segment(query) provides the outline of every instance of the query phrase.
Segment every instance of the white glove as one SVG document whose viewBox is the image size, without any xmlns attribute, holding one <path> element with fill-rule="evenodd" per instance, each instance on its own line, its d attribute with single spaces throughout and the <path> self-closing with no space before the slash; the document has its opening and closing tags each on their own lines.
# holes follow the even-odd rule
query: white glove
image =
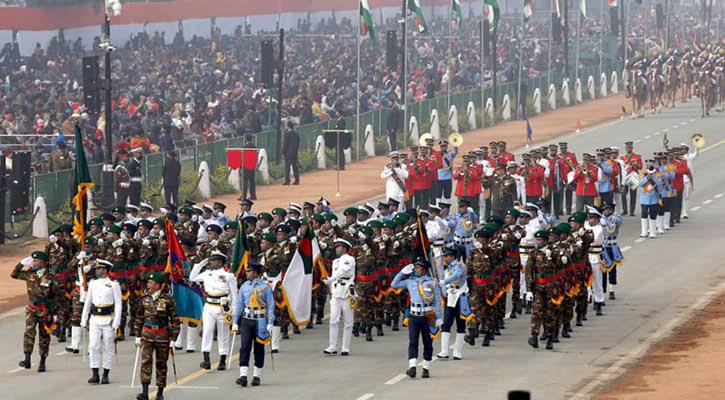
<svg viewBox="0 0 725 400">
<path fill-rule="evenodd" d="M 160 231 L 159 233 L 159 237 L 162 238 L 165 236 L 165 232 L 164 231 Z"/>
<path fill-rule="evenodd" d="M 58 239 L 55 235 L 51 235 L 49 238 L 49 242 L 52 243 L 56 243 Z"/>
<path fill-rule="evenodd" d="M 87 258 L 87 252 L 86 254 L 85 250 L 83 250 L 79 253 L 78 257 L 79 255 L 79 260 L 82 259 Z"/>
<path fill-rule="evenodd" d="M 366 240 L 367 237 L 361 230 L 357 235 L 359 239 L 363 241 Z"/>
<path fill-rule="evenodd" d="M 239 327 L 238 324 L 234 323 L 232 326 L 232 330 L 233 332 L 237 332 L 239 331 Z"/>
<path fill-rule="evenodd" d="M 568 258 L 567 256 L 563 256 L 561 257 L 561 261 L 563 264 L 567 264 L 568 262 Z"/>
<path fill-rule="evenodd" d="M 400 245 L 401 244 L 397 241 L 396 240 L 393 244 L 393 246 L 396 250 Z"/>
<path fill-rule="evenodd" d="M 533 301 L 533 293 L 529 291 L 527 293 L 526 291 L 525 300 L 528 301 Z"/>
<path fill-rule="evenodd" d="M 172 349 L 174 348 L 174 341 L 170 340 L 169 344 L 169 348 Z"/>
<path fill-rule="evenodd" d="M 113 331 L 117 331 L 115 330 L 119 329 L 120 323 L 119 321 L 119 324 L 113 324 L 112 327 Z"/>
<path fill-rule="evenodd" d="M 24 266 L 27 266 L 32 264 L 33 258 L 31 257 L 27 257 L 23 259 L 22 259 L 20 263 Z"/>
<path fill-rule="evenodd" d="M 441 319 L 437 319 L 436 322 L 436 327 L 441 327 L 443 323 L 443 320 Z"/>
<path fill-rule="evenodd" d="M 105 240 L 101 238 L 100 237 L 97 241 L 97 245 L 99 246 L 103 246 L 105 242 Z"/>
<path fill-rule="evenodd" d="M 319 243 L 319 245 L 321 250 L 326 250 L 328 246 L 327 247 L 327 243 L 323 242 Z"/>
<path fill-rule="evenodd" d="M 142 345 L 141 344 L 141 339 L 140 337 L 136 337 L 135 341 L 135 345 L 138 346 Z"/>
<path fill-rule="evenodd" d="M 504 241 L 507 240 L 508 236 L 506 233 L 503 233 L 503 235 L 502 233 L 500 237 L 502 241 L 503 239 Z"/>
<path fill-rule="evenodd" d="M 81 321 L 80 326 L 81 328 L 85 328 L 87 325 L 86 321 Z M 114 330 L 117 328 L 113 328 Z"/>
<path fill-rule="evenodd" d="M 297 237 L 295 236 L 291 236 L 289 239 L 292 244 L 298 243 L 297 242 Z"/>
<path fill-rule="evenodd" d="M 412 264 L 408 264 L 408 265 L 404 267 L 401 271 L 402 274 L 408 275 L 412 274 L 414 270 L 414 265 Z"/>
<path fill-rule="evenodd" d="M 145 246 L 149 246 L 150 244 L 150 240 L 146 239 L 143 239 L 142 241 L 142 245 Z"/>
<path fill-rule="evenodd" d="M 192 221 L 197 222 L 198 218 L 198 216 L 197 215 L 193 215 L 191 219 Z"/>
<path fill-rule="evenodd" d="M 273 324 L 269 323 L 271 324 L 267 324 L 267 330 L 271 335 L 271 333 L 273 330 Z"/>
<path fill-rule="evenodd" d="M 521 239 L 521 235 L 518 231 L 514 233 L 514 237 L 518 240 Z"/>
<path fill-rule="evenodd" d="M 357 232 L 353 226 L 350 226 L 348 229 L 348 231 L 351 235 L 355 235 L 356 233 Z"/>
<path fill-rule="evenodd" d="M 334 227 L 338 226 L 337 225 L 337 221 L 333 219 L 331 220 L 330 221 L 330 225 Z"/>
<path fill-rule="evenodd" d="M 576 247 L 581 247 L 583 246 L 583 242 L 582 240 L 578 240 L 575 244 L 578 246 Z"/>
<path fill-rule="evenodd" d="M 475 249 L 479 249 L 483 248 L 483 246 L 480 242 L 476 241 L 473 242 L 473 246 Z"/>
<path fill-rule="evenodd" d="M 126 182 L 122 182 L 118 185 L 123 188 L 128 188 L 130 187 L 130 183 Z"/>
<path fill-rule="evenodd" d="M 112 243 L 112 246 L 116 248 L 122 246 L 123 242 L 123 239 L 118 239 Z"/>
<path fill-rule="evenodd" d="M 214 239 L 216 240 L 212 240 L 210 243 L 213 247 L 217 247 L 219 242 L 217 241 L 219 240 Z"/>
<path fill-rule="evenodd" d="M 446 286 L 445 281 L 441 279 L 442 280 L 438 280 L 440 281 L 438 282 L 442 288 L 445 288 Z"/>
<path fill-rule="evenodd" d="M 545 249 L 544 254 L 545 252 L 546 257 L 549 258 L 551 257 L 551 250 L 549 249 Z"/>
<path fill-rule="evenodd" d="M 467 207 L 466 211 L 468 212 L 466 213 L 470 213 L 473 214 L 474 213 L 474 209 L 470 207 Z"/>
</svg>

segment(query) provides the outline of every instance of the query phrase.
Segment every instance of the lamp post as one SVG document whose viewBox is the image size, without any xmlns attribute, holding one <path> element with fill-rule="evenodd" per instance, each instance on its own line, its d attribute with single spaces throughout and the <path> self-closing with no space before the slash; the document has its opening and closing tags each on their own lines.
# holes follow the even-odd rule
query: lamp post
<svg viewBox="0 0 725 400">
<path fill-rule="evenodd" d="M 102 184 L 103 190 L 103 202 L 104 206 L 111 206 L 114 201 L 114 189 L 113 149 L 112 126 L 112 113 L 111 68 L 111 54 L 115 49 L 110 42 L 110 26 L 111 16 L 117 16 L 121 14 L 122 10 L 122 6 L 120 0 L 105 0 L 104 28 L 102 39 L 99 46 L 104 52 L 104 83 L 103 87 L 104 91 L 104 111 L 105 125 L 104 130 L 106 146 L 105 162 L 103 168 Z"/>
</svg>

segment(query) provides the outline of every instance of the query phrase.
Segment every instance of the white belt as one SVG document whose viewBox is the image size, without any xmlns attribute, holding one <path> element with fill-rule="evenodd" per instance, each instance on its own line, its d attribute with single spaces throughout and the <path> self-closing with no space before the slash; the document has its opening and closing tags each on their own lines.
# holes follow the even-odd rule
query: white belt
<svg viewBox="0 0 725 400">
<path fill-rule="evenodd" d="M 139 182 L 139 183 L 143 182 L 143 178 L 141 177 L 133 177 L 129 180 L 132 182 Z"/>
<path fill-rule="evenodd" d="M 266 318 L 266 309 L 263 307 L 257 307 L 255 308 L 246 306 L 244 310 L 243 315 L 244 318 L 251 319 L 262 319 Z"/>
<path fill-rule="evenodd" d="M 473 237 L 466 237 L 454 236 L 454 242 L 459 243 L 469 243 L 473 241 Z"/>
</svg>

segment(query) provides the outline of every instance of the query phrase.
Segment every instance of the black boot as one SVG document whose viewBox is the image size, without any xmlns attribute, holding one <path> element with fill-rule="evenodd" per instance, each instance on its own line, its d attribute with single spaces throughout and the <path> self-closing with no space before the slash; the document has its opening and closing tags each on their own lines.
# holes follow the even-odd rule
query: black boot
<svg viewBox="0 0 725 400">
<path fill-rule="evenodd" d="M 469 328 L 468 330 L 468 334 L 464 336 L 464 341 L 470 345 L 473 346 L 475 346 L 475 328 Z"/>
<path fill-rule="evenodd" d="M 539 347 L 538 340 L 539 342 L 538 336 L 536 333 L 532 333 L 528 340 L 528 344 L 532 347 L 536 349 Z"/>
<path fill-rule="evenodd" d="M 540 335 L 539 340 L 543 341 L 548 339 L 546 338 L 548 337 L 546 333 L 545 332 Z"/>
<path fill-rule="evenodd" d="M 96 385 L 94 384 L 99 384 L 100 380 L 99 375 L 99 369 L 97 368 L 92 368 L 92 376 L 88 379 L 88 383 L 91 384 Z"/>
<path fill-rule="evenodd" d="M 372 332 L 372 326 L 368 325 L 366 328 L 366 333 L 365 340 L 369 342 L 371 342 L 373 341 Z"/>
<path fill-rule="evenodd" d="M 482 347 L 486 347 L 490 346 L 490 342 L 491 338 L 492 335 L 489 333 L 487 333 L 484 337 L 482 344 Z"/>
<path fill-rule="evenodd" d="M 588 321 L 587 314 L 586 310 L 584 310 L 584 311 L 581 315 L 581 320 L 584 321 Z"/>
<path fill-rule="evenodd" d="M 382 329 L 382 324 L 377 324 L 376 327 L 376 335 L 379 336 L 384 336 L 383 327 Z"/>
<path fill-rule="evenodd" d="M 148 392 L 149 384 L 142 384 L 142 392 L 137 395 L 136 398 L 138 400 L 148 400 Z"/>
<path fill-rule="evenodd" d="M 200 368 L 207 370 L 208 370 L 211 368 L 210 357 L 209 352 L 203 352 L 203 360 L 200 364 Z"/>
<path fill-rule="evenodd" d="M 582 314 L 577 313 L 576 320 L 576 326 L 583 326 L 581 315 Z"/>
<path fill-rule="evenodd" d="M 416 377 L 416 373 L 417 373 L 416 367 L 411 367 L 406 370 L 406 373 L 409 377 L 414 378 Z"/>
<path fill-rule="evenodd" d="M 392 331 L 399 331 L 399 317 L 394 317 L 392 320 Z"/>
<path fill-rule="evenodd" d="M 293 333 L 296 334 L 301 334 L 301 332 L 298 326 L 297 325 L 293 325 Z"/>
<path fill-rule="evenodd" d="M 421 378 L 430 378 L 430 373 L 428 369 L 425 368 L 424 367 L 421 376 Z"/>
<path fill-rule="evenodd" d="M 596 301 L 594 307 L 596 311 L 596 315 L 598 316 L 602 316 L 603 315 L 602 308 L 602 304 L 600 303 L 596 303 Z"/>
<path fill-rule="evenodd" d="M 518 314 L 523 314 L 523 303 L 520 301 L 517 306 L 517 310 L 516 310 Z"/>
<path fill-rule="evenodd" d="M 559 343 L 560 341 L 558 337 L 558 333 L 556 333 L 552 335 L 552 339 L 553 343 Z"/>
<path fill-rule="evenodd" d="M 252 380 L 251 386 L 259 386 L 261 383 L 261 379 L 259 377 L 255 376 L 254 376 Z"/>
<path fill-rule="evenodd" d="M 391 326 L 392 319 L 390 313 L 385 313 L 384 317 L 384 321 L 383 321 L 386 326 Z"/>
<path fill-rule="evenodd" d="M 162 400 L 164 399 L 163 394 L 164 389 L 163 387 L 159 387 L 157 390 L 157 394 L 156 395 L 155 400 Z"/>
<path fill-rule="evenodd" d="M 320 312 L 318 312 L 316 320 L 315 324 L 320 325 L 323 323 L 324 311 Z"/>
<path fill-rule="evenodd" d="M 39 365 L 37 371 L 37 372 L 41 373 L 46 371 L 46 367 L 45 363 L 46 359 L 46 356 L 41 356 L 40 359 Z"/>
<path fill-rule="evenodd" d="M 306 329 L 313 329 L 314 327 L 314 325 L 312 319 L 310 319 L 310 320 L 306 326 Z"/>
<path fill-rule="evenodd" d="M 570 334 L 569 333 L 569 327 L 566 325 L 565 324 L 562 328 L 561 332 L 561 336 L 564 338 L 571 338 Z"/>
<path fill-rule="evenodd" d="M 137 335 L 135 329 L 135 328 L 133 325 L 129 327 L 129 335 L 133 337 L 136 337 Z"/>
<path fill-rule="evenodd" d="M 104 369 L 102 378 L 101 379 L 101 384 L 108 384 L 110 383 L 109 378 L 109 374 L 110 370 L 108 369 Z"/>
<path fill-rule="evenodd" d="M 498 336 L 502 335 L 501 334 L 500 330 L 498 326 L 495 326 L 493 330 L 494 331 L 494 335 Z"/>
<path fill-rule="evenodd" d="M 222 355 L 221 354 L 219 363 L 217 369 L 217 370 L 222 371 L 226 370 L 226 355 Z"/>
<path fill-rule="evenodd" d="M 546 345 L 546 349 L 549 350 L 553 350 L 554 336 L 553 334 L 549 334 L 548 337 Z"/>
<path fill-rule="evenodd" d="M 353 336 L 358 337 L 359 337 L 359 330 L 360 326 L 359 322 L 354 322 L 353 326 L 352 331 Z"/>
<path fill-rule="evenodd" d="M 122 325 L 120 328 L 119 326 L 119 333 L 116 337 L 116 341 L 124 341 L 125 339 L 125 329 Z M 202 331 L 200 330 L 199 330 L 200 332 Z"/>
<path fill-rule="evenodd" d="M 515 306 L 512 310 L 509 316 L 510 319 L 515 319 L 517 318 L 517 314 L 516 309 L 517 307 Z"/>
<path fill-rule="evenodd" d="M 246 376 L 241 376 L 236 380 L 236 384 L 243 386 L 241 387 L 246 387 L 248 383 L 248 377 Z"/>
<path fill-rule="evenodd" d="M 65 343 L 66 341 L 66 331 L 65 327 L 61 327 L 59 331 L 58 342 L 61 343 Z"/>
<path fill-rule="evenodd" d="M 31 353 L 29 352 L 25 352 L 24 355 L 24 360 L 20 361 L 18 365 L 23 368 L 28 369 L 32 368 L 31 367 Z"/>
<path fill-rule="evenodd" d="M 284 340 L 288 340 L 289 338 L 288 329 L 288 325 L 286 325 L 281 328 L 282 333 L 282 339 Z"/>
<path fill-rule="evenodd" d="M 526 309 L 525 313 L 527 314 L 531 314 L 532 312 L 532 302 L 527 300 Z"/>
</svg>

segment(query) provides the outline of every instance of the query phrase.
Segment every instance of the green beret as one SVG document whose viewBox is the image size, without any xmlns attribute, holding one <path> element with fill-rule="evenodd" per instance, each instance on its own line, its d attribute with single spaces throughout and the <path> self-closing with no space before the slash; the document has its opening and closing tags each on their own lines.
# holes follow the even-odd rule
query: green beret
<svg viewBox="0 0 725 400">
<path fill-rule="evenodd" d="M 90 226 L 91 225 L 99 226 L 99 227 L 103 226 L 103 222 L 100 217 L 95 217 L 97 218 L 93 218 L 90 222 Z"/>
<path fill-rule="evenodd" d="M 580 224 L 583 224 L 586 220 L 586 216 L 584 213 L 576 212 L 568 218 L 568 222 L 576 222 Z"/>
<path fill-rule="evenodd" d="M 549 235 L 548 231 L 543 229 L 538 231 L 537 231 L 534 236 L 536 238 L 548 239 Z"/>
<path fill-rule="evenodd" d="M 279 215 L 283 217 L 284 217 L 287 215 L 287 211 L 282 208 L 277 207 L 279 208 L 274 208 L 271 212 L 272 215 Z"/>
<path fill-rule="evenodd" d="M 484 229 L 480 229 L 474 233 L 474 237 L 479 238 L 483 237 L 488 238 L 490 238 L 492 234 L 490 231 L 483 228 Z"/>
<path fill-rule="evenodd" d="M 112 213 L 116 212 L 124 214 L 126 213 L 126 208 L 123 206 L 118 206 L 113 208 L 109 211 Z"/>
<path fill-rule="evenodd" d="M 396 223 L 393 219 L 383 220 L 383 226 L 394 230 L 397 225 Z"/>
<path fill-rule="evenodd" d="M 343 213 L 344 216 L 356 216 L 358 212 L 358 208 L 354 207 L 349 207 L 344 210 Z"/>
<path fill-rule="evenodd" d="M 569 234 L 571 231 L 571 226 L 567 223 L 561 223 L 555 226 L 558 229 L 561 234 Z"/>
<path fill-rule="evenodd" d="M 511 208 L 506 210 L 505 214 L 508 215 L 512 216 L 514 218 L 519 218 L 520 214 L 520 212 L 514 208 Z"/>
<path fill-rule="evenodd" d="M 504 225 L 504 221 L 502 217 L 498 215 L 492 215 L 487 218 L 486 222 L 490 223 L 494 223 L 500 226 Z"/>
<path fill-rule="evenodd" d="M 270 213 L 264 212 L 258 214 L 258 220 L 266 220 L 267 222 L 271 222 L 273 221 L 273 217 Z"/>
<path fill-rule="evenodd" d="M 305 217 L 304 217 L 299 220 L 300 225 L 307 225 L 311 222 Z"/>
<path fill-rule="evenodd" d="M 326 221 L 337 221 L 338 219 L 338 217 L 333 213 L 327 212 L 329 213 L 324 214 L 324 217 Z"/>
<path fill-rule="evenodd" d="M 313 220 L 320 224 L 322 224 L 325 222 L 325 218 L 322 214 L 318 213 L 317 213 L 312 216 L 312 218 Z"/>
<path fill-rule="evenodd" d="M 157 218 L 153 220 L 153 224 L 156 225 L 164 226 L 164 219 L 162 218 Z"/>
<path fill-rule="evenodd" d="M 193 210 L 192 209 L 188 207 L 183 207 L 179 212 L 179 214 L 183 214 L 189 216 L 190 216 L 193 214 Z"/>
<path fill-rule="evenodd" d="M 378 220 L 372 220 L 367 223 L 367 225 L 368 227 L 373 228 L 382 228 L 383 224 Z"/>
<path fill-rule="evenodd" d="M 108 227 L 109 231 L 117 234 L 121 234 L 122 230 L 123 229 L 119 226 L 114 224 Z"/>
<path fill-rule="evenodd" d="M 154 281 L 160 284 L 163 284 L 165 280 L 164 274 L 162 272 L 158 271 L 152 271 L 148 276 L 148 280 Z"/>
<path fill-rule="evenodd" d="M 53 235 L 57 233 L 61 233 L 63 225 L 60 225 L 51 231 L 50 234 Z"/>
<path fill-rule="evenodd" d="M 232 222 L 227 222 L 224 227 L 225 230 L 231 229 L 236 230 L 240 229 L 239 228 L 239 226 L 237 222 L 235 221 L 230 221 Z"/>
<path fill-rule="evenodd" d="M 407 213 L 401 212 L 403 213 L 397 213 L 394 218 L 396 221 L 396 223 L 401 224 L 407 223 L 410 219 L 410 215 Z"/>
<path fill-rule="evenodd" d="M 88 245 L 95 246 L 97 245 L 97 240 L 93 237 L 89 236 L 85 238 L 84 243 Z"/>
<path fill-rule="evenodd" d="M 49 260 L 49 256 L 46 252 L 42 251 L 34 251 L 31 255 L 32 258 L 35 259 L 41 260 L 46 262 Z"/>
<path fill-rule="evenodd" d="M 269 242 L 273 244 L 276 243 L 276 236 L 272 233 L 267 233 L 263 235 L 262 236 L 262 240 L 265 241 Z"/>
<path fill-rule="evenodd" d="M 359 228 L 359 231 L 366 235 L 369 238 L 373 236 L 373 232 L 371 228 L 366 225 L 364 225 Z"/>
<path fill-rule="evenodd" d="M 499 230 L 501 225 L 492 222 L 484 225 L 483 229 L 493 234 Z"/>
</svg>

